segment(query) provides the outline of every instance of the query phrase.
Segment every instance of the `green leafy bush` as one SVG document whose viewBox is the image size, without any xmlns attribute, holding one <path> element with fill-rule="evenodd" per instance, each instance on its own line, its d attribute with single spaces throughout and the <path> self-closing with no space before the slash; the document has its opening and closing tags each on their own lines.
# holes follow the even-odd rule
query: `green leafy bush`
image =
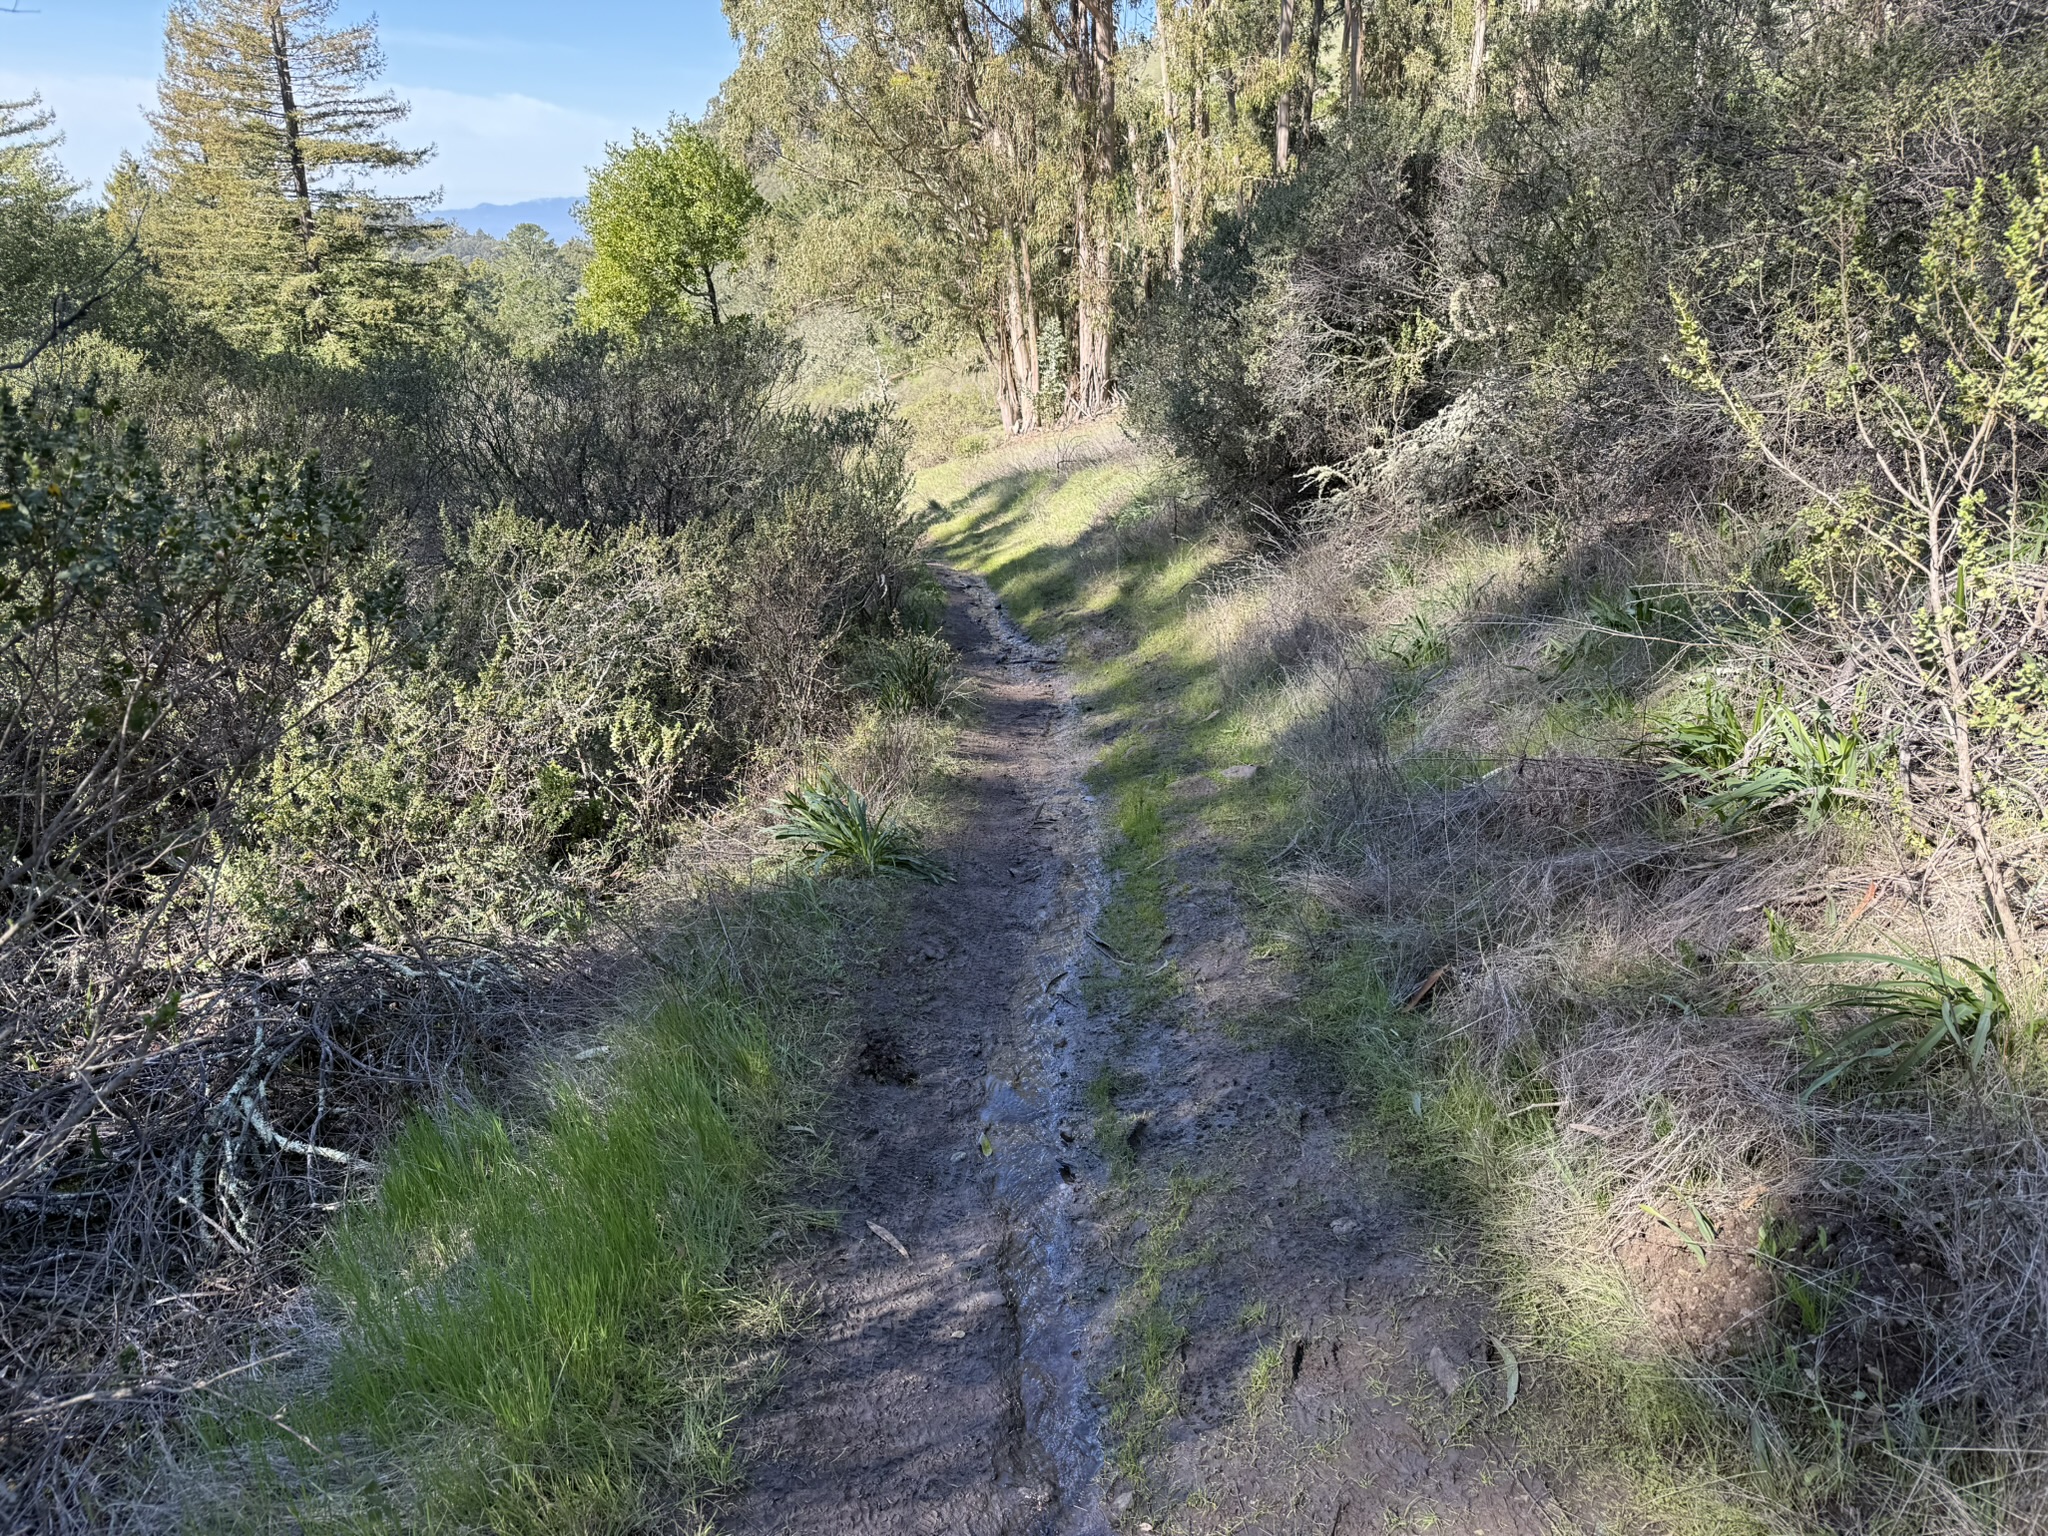
<svg viewBox="0 0 2048 1536">
<path fill-rule="evenodd" d="M 1798 808 L 1811 820 L 1854 801 L 1866 799 L 1878 772 L 1878 752 L 1853 731 L 1834 727 L 1823 713 L 1814 724 L 1773 696 L 1761 696 L 1745 720 L 1725 692 L 1711 685 L 1700 691 L 1687 707 L 1671 716 L 1650 745 L 1691 790 L 1695 804 L 1728 822 L 1757 818 L 1781 809 Z"/>
<path fill-rule="evenodd" d="M 940 635 L 911 631 L 879 636 L 862 642 L 853 655 L 853 669 L 858 680 L 884 711 L 942 711 L 953 701 L 955 690 L 952 649 Z"/>
<path fill-rule="evenodd" d="M 0 788 L 11 846 L 1 884 L 15 920 L 86 893 L 93 911 L 73 913 L 85 929 L 182 868 L 208 827 L 218 825 L 246 775 L 289 727 L 307 668 L 319 668 L 333 637 L 331 605 L 361 568 L 371 535 L 355 486 L 326 479 L 314 460 L 202 455 L 180 464 L 162 463 L 139 426 L 122 423 L 115 403 L 92 394 L 36 393 L 21 399 L 0 388 Z M 353 610 L 367 627 L 383 609 L 374 593 Z"/>
</svg>

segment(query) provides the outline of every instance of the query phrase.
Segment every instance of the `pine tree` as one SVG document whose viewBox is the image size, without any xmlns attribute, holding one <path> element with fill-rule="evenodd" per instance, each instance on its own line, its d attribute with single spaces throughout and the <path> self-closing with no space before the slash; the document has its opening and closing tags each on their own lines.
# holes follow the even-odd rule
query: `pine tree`
<svg viewBox="0 0 2048 1536">
<path fill-rule="evenodd" d="M 424 199 L 378 192 L 368 178 L 419 166 L 432 149 L 403 149 L 384 132 L 409 112 L 393 94 L 369 90 L 382 66 L 373 23 L 330 30 L 336 0 L 181 0 L 170 9 L 149 166 L 155 199 L 144 237 L 163 280 L 190 314 L 237 345 L 262 354 L 296 353 L 347 365 L 389 346 L 423 341 L 446 313 L 452 292 L 451 274 L 409 253 L 432 230 L 419 221 Z"/>
</svg>

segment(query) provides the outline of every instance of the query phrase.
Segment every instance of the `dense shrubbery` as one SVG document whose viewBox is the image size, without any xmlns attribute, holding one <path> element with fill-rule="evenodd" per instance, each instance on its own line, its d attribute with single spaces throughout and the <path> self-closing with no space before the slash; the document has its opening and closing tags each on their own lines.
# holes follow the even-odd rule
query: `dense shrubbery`
<svg viewBox="0 0 2048 1536">
<path fill-rule="evenodd" d="M 0 1264 L 38 1266 L 70 1299 L 32 1347 L 52 1382 L 96 1380 L 118 1367 L 104 1324 L 137 1296 L 264 1253 L 373 1150 L 380 1115 L 329 1119 L 330 1089 L 361 1107 L 448 1069 L 513 1006 L 524 972 L 477 951 L 573 937 L 622 899 L 695 810 L 714 804 L 839 719 L 915 593 L 900 432 L 876 411 L 815 412 L 786 403 L 795 357 L 771 332 L 740 324 L 622 344 L 579 334 L 522 358 L 482 336 L 462 355 L 393 359 L 341 376 L 286 359 L 240 364 L 206 353 L 136 372 L 127 384 L 172 448 L 93 390 L 0 394 L 0 794 L 14 823 L 0 956 L 10 1023 L 0 1187 L 14 1202 Z M 39 1469 L 19 1487 L 57 1487 L 92 1464 L 67 1462 L 72 1406 L 20 1445 Z M 342 479 L 320 470 L 369 450 L 376 465 Z M 56 1520 L 84 1494 L 63 1493 L 38 1517 Z"/>
<path fill-rule="evenodd" d="M 0 783 L 13 833 L 4 877 L 8 948 L 18 951 L 33 932 L 100 933 L 105 912 L 143 908 L 194 859 L 207 832 L 230 823 L 241 782 L 301 711 L 319 707 L 301 685 L 334 644 L 334 605 L 363 574 L 372 529 L 354 485 L 325 480 L 315 462 L 223 455 L 167 467 L 108 401 L 46 392 L 18 399 L 0 390 L 0 623 Z M 362 623 L 374 623 L 391 594 L 357 594 Z"/>
</svg>

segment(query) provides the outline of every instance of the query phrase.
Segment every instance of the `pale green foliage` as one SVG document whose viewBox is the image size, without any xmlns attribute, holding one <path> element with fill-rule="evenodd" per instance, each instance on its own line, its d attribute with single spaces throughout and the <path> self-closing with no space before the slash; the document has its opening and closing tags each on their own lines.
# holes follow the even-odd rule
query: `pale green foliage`
<svg viewBox="0 0 2048 1536">
<path fill-rule="evenodd" d="M 229 856 L 222 891 L 267 944 L 457 930 L 547 934 L 577 925 L 608 874 L 658 837 L 688 791 L 701 787 L 720 765 L 708 664 L 723 619 L 714 578 L 726 554 L 716 536 L 698 528 L 664 538 L 633 528 L 606 535 L 554 528 L 507 511 L 485 517 L 448 545 L 441 633 L 421 666 L 393 666 L 362 628 L 317 689 L 338 703 L 292 732 L 269 769 L 267 792 L 250 811 L 248 844 Z"/>
<path fill-rule="evenodd" d="M 103 222 L 76 200 L 80 189 L 68 181 L 50 152 L 57 142 L 53 116 L 33 100 L 0 103 L 0 366 L 20 362 L 56 321 L 56 304 L 80 305 L 112 279 L 117 250 Z"/>
<path fill-rule="evenodd" d="M 350 366 L 381 350 L 432 340 L 453 306 L 453 273 L 448 264 L 413 260 L 410 251 L 427 233 L 417 221 L 422 199 L 379 193 L 368 178 L 416 168 L 431 152 L 403 148 L 383 133 L 409 111 L 395 96 L 369 91 L 382 66 L 373 23 L 330 29 L 336 0 L 184 0 L 168 14 L 164 67 L 147 166 L 144 244 L 176 302 L 237 346 L 259 354 L 290 353 Z"/>
<path fill-rule="evenodd" d="M 102 907 L 108 892 L 173 881 L 294 712 L 303 668 L 318 662 L 329 634 L 323 610 L 357 572 L 370 530 L 355 486 L 325 479 L 314 462 L 222 457 L 166 467 L 139 429 L 122 424 L 104 400 L 42 392 L 22 401 L 0 386 L 0 809 L 10 837 L 0 948 L 62 912 L 68 927 L 89 933 L 117 914 Z"/>
<path fill-rule="evenodd" d="M 537 225 L 526 223 L 515 226 L 487 259 L 472 265 L 472 287 L 475 303 L 490 329 L 521 357 L 538 357 L 564 335 L 575 322 L 577 297 L 589 252 L 580 241 L 559 246 Z"/>
<path fill-rule="evenodd" d="M 636 130 L 629 144 L 609 146 L 605 164 L 594 173 L 580 218 L 591 235 L 592 253 L 578 307 L 584 322 L 630 334 L 659 318 L 688 321 L 702 303 L 715 322 L 719 318 L 715 269 L 742 257 L 748 225 L 764 205 L 749 176 L 701 130 L 680 119 L 673 119 L 659 138 Z"/>
</svg>

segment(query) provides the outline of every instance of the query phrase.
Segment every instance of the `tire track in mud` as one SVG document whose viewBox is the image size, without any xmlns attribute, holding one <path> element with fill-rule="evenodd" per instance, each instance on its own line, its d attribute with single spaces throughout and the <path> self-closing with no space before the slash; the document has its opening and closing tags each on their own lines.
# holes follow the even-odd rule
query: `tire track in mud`
<svg viewBox="0 0 2048 1536">
<path fill-rule="evenodd" d="M 912 895 L 901 938 L 863 991 L 854 1081 L 837 1094 L 827 1132 L 838 1150 L 837 1180 L 809 1198 L 842 1214 L 836 1234 L 791 1259 L 780 1279 L 812 1300 L 815 1322 L 789 1354 L 777 1393 L 740 1433 L 744 1490 L 717 1523 L 736 1536 L 927 1532 L 985 1536 L 1102 1536 L 1110 1527 L 1100 1496 L 1101 1406 L 1089 1382 L 1104 1337 L 1096 1299 L 1109 1290 L 1075 1224 L 1075 1187 L 1100 1187 L 1104 1174 L 1089 1144 L 1083 1087 L 1116 1047 L 1081 997 L 1087 947 L 1104 888 L 1094 802 L 1080 782 L 1084 760 L 1076 710 L 1053 652 L 1030 643 L 979 578 L 944 569 L 946 629 L 981 705 L 955 749 L 968 808 L 958 842 L 943 851 L 956 880 Z"/>
</svg>

